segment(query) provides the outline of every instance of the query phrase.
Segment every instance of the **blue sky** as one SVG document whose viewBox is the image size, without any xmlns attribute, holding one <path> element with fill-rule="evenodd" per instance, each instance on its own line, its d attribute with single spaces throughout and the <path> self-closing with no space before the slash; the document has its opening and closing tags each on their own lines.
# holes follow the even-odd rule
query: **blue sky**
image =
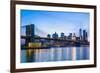
<svg viewBox="0 0 100 73">
<path fill-rule="evenodd" d="M 81 28 L 87 30 L 88 34 L 89 32 L 89 26 L 90 22 L 89 24 L 90 16 L 89 18 L 90 14 L 89 13 L 77 12 L 62 12 L 58 11 L 60 12 L 52 11 L 47 11 L 31 10 L 21 10 L 21 26 L 23 26 L 31 24 L 35 24 L 36 28 L 41 29 L 39 30 L 43 30 L 41 31 L 45 33 L 44 34 L 40 34 L 36 33 L 39 31 L 35 32 L 37 35 L 44 36 L 46 36 L 47 33 L 52 34 L 56 32 L 57 32 L 60 37 L 60 33 L 63 32 L 66 34 L 64 35 L 68 35 L 70 33 L 76 33 L 77 37 L 79 33 L 79 29 Z"/>
</svg>

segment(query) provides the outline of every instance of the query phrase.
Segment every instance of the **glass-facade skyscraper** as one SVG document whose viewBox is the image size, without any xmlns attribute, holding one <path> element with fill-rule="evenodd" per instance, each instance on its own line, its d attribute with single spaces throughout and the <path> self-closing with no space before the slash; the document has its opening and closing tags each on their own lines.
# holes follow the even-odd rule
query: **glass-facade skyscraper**
<svg viewBox="0 0 100 73">
<path fill-rule="evenodd" d="M 82 29 L 80 27 L 79 32 L 79 37 L 81 41 L 82 38 Z"/>
</svg>

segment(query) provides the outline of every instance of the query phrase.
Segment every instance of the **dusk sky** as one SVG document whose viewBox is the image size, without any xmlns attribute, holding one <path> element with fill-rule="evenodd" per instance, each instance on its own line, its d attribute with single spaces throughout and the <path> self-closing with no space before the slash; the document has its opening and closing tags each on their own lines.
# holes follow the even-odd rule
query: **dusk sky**
<svg viewBox="0 0 100 73">
<path fill-rule="evenodd" d="M 38 31 L 35 31 L 35 35 L 36 34 L 40 36 L 46 36 L 47 34 L 51 34 L 51 35 L 56 32 L 57 32 L 60 37 L 60 33 L 63 32 L 66 34 L 64 35 L 68 35 L 70 33 L 76 33 L 77 37 L 79 33 L 79 30 L 80 28 L 85 29 L 89 34 L 89 28 L 90 22 L 89 24 L 90 19 L 90 15 L 89 13 L 75 12 L 62 12 L 58 11 L 60 12 L 52 11 L 47 11 L 31 10 L 21 10 L 21 26 L 23 26 L 31 24 L 35 24 L 35 27 L 39 29 L 43 32 L 45 33 L 43 34 L 44 33 L 40 34 L 39 35 Z M 25 34 L 23 33 L 24 29 L 22 29 L 22 34 Z"/>
</svg>

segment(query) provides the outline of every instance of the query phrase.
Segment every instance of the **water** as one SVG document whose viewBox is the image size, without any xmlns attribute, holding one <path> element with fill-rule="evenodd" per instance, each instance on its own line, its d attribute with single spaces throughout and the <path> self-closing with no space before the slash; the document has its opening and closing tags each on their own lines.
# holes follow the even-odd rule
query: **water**
<svg viewBox="0 0 100 73">
<path fill-rule="evenodd" d="M 66 61 L 81 60 L 88 60 L 90 55 L 89 56 L 90 50 L 89 52 L 89 47 L 56 47 L 56 48 L 42 49 L 32 49 L 24 50 L 26 49 L 22 50 L 21 51 L 21 63 L 32 62 L 43 62 L 58 61 Z"/>
</svg>

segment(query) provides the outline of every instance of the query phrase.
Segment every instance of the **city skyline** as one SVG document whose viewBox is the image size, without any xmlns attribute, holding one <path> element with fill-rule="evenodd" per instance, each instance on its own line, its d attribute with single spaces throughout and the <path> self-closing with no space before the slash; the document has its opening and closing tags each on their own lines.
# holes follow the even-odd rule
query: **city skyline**
<svg viewBox="0 0 100 73">
<path fill-rule="evenodd" d="M 45 36 L 47 37 L 43 37 L 35 34 L 35 25 L 34 24 L 30 24 L 30 25 L 25 26 L 26 30 L 25 34 L 26 32 L 26 35 L 21 35 L 22 38 L 28 37 L 26 41 L 29 42 L 34 42 L 37 40 L 35 38 L 39 39 L 38 42 L 40 41 L 41 43 L 41 39 L 44 39 L 45 43 L 47 39 L 52 40 L 52 39 L 63 40 L 61 41 L 65 40 L 76 41 L 82 41 L 87 42 L 85 41 L 89 42 L 88 38 L 88 34 L 86 30 L 79 29 L 79 36 L 78 36 L 74 33 L 69 33 L 69 35 L 64 35 L 66 34 L 62 32 L 59 37 L 58 33 L 54 32 L 53 34 L 49 34 L 49 33 Z M 24 44 L 25 44 L 25 40 L 20 39 L 22 40 L 20 41 Z M 34 39 L 33 40 L 33 38 L 34 38 Z M 42 42 L 43 42 L 43 41 L 42 40 Z"/>
<path fill-rule="evenodd" d="M 80 28 L 85 29 L 88 33 L 89 36 L 89 13 L 71 12 L 61 12 L 51 11 L 47 11 L 31 10 L 21 10 L 21 26 L 23 26 L 31 24 L 35 24 L 35 26 L 41 30 L 42 30 L 47 33 L 47 34 L 42 34 L 39 36 L 47 36 L 48 33 L 50 34 L 54 34 L 52 33 L 57 32 L 60 37 L 60 33 L 62 32 L 66 34 L 64 35 L 69 35 L 69 33 L 76 33 L 77 36 L 79 36 L 79 30 Z M 35 33 L 38 35 L 36 32 Z M 23 35 L 23 32 L 22 33 Z"/>
<path fill-rule="evenodd" d="M 70 60 L 68 61 L 75 60 L 86 60 L 90 58 L 89 55 L 89 53 L 90 41 L 88 41 L 89 33 L 89 15 L 90 17 L 89 13 L 77 12 L 71 12 L 49 11 L 31 10 L 21 10 L 21 48 L 22 54 L 21 61 L 22 63 L 27 62 L 40 62 L 63 61 Z M 36 51 L 38 50 L 46 50 L 44 51 Z M 23 57 L 27 58 L 25 59 L 27 60 L 23 60 Z M 57 58 L 57 56 L 59 57 L 61 58 Z M 52 48 L 52 52 L 51 50 Z M 76 57 L 73 57 L 74 56 Z"/>
</svg>

